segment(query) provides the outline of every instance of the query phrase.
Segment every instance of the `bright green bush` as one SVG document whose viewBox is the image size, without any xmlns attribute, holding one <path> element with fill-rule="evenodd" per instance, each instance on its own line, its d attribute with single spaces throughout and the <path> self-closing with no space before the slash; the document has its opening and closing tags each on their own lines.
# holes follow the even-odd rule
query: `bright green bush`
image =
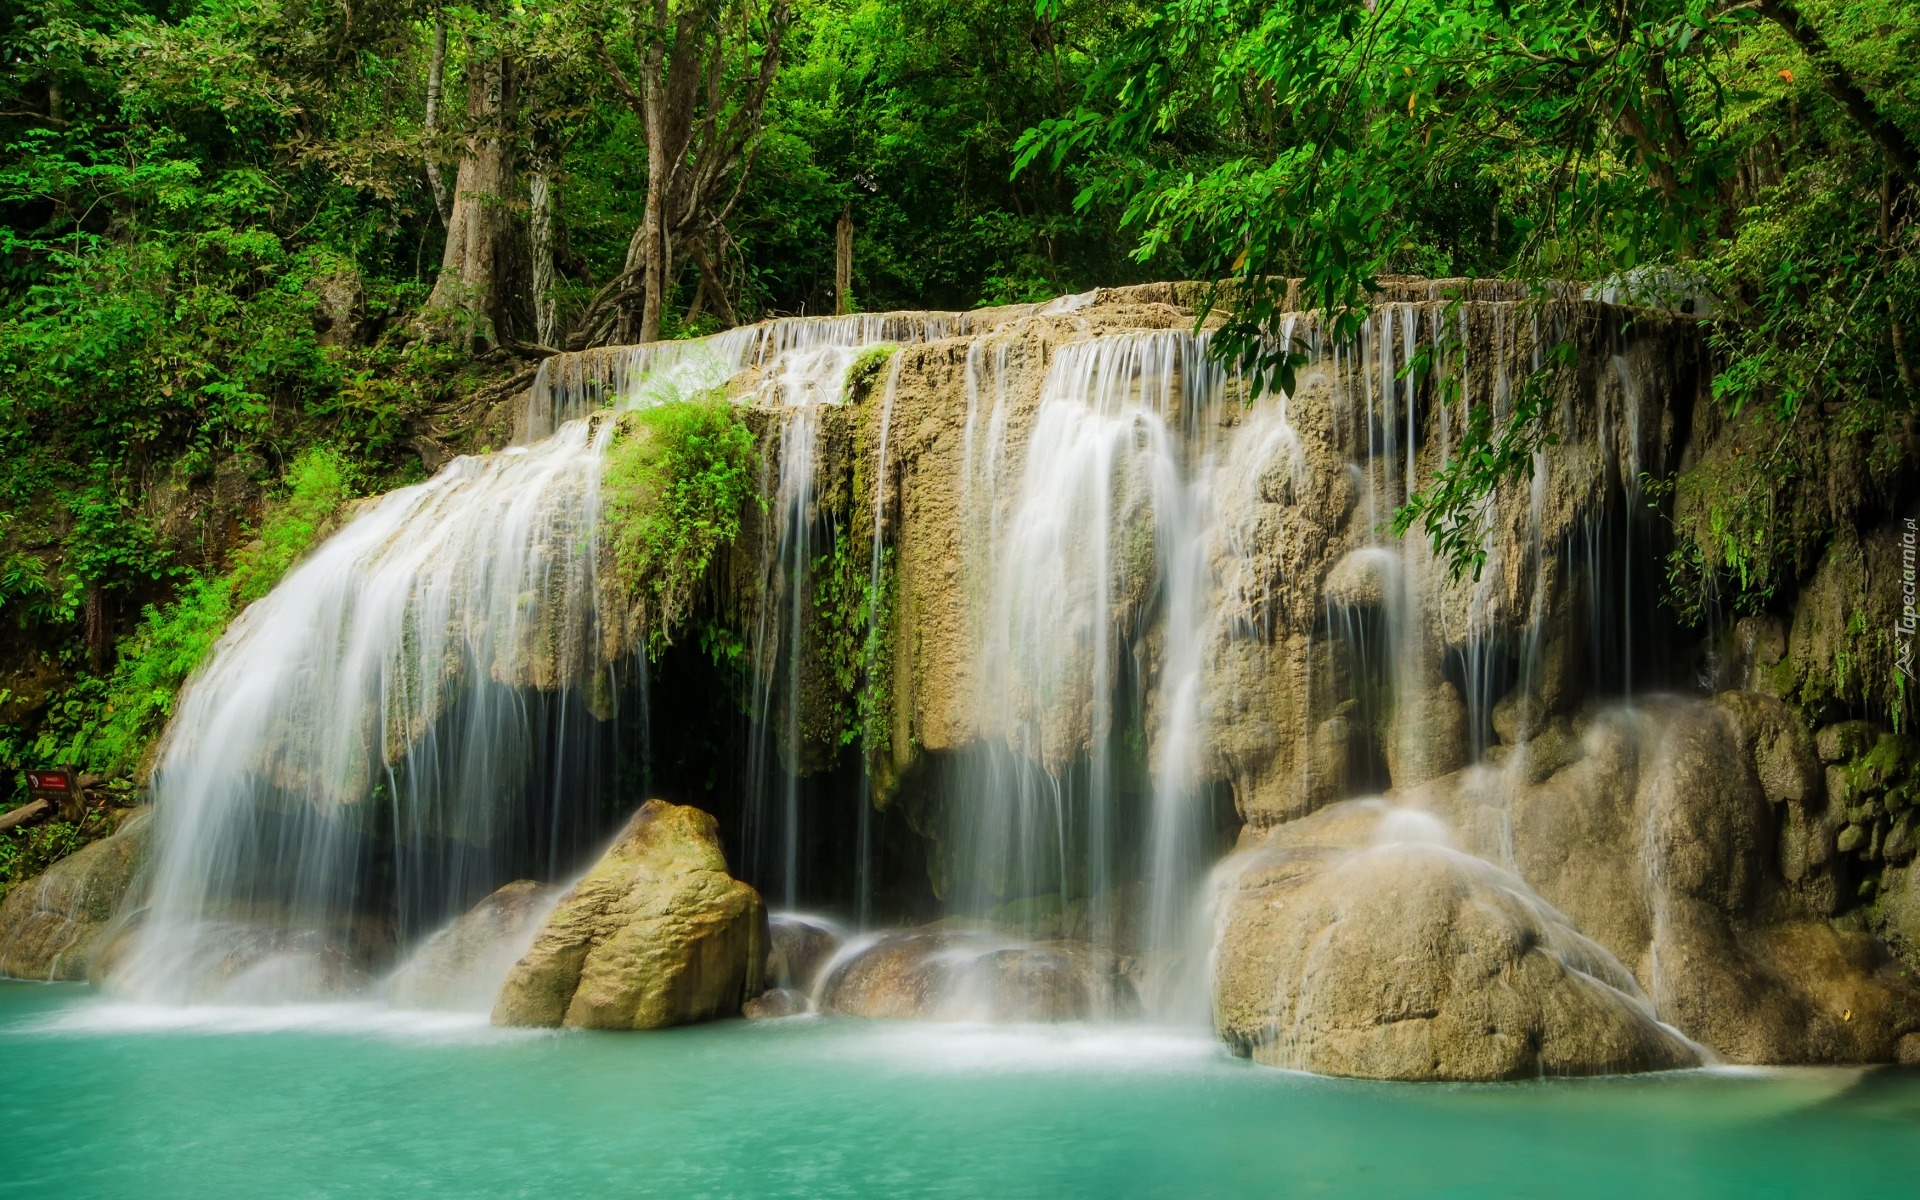
<svg viewBox="0 0 1920 1200">
<path fill-rule="evenodd" d="M 717 389 L 686 400 L 672 400 L 623 414 L 603 472 L 603 535 L 610 555 L 613 587 L 631 608 L 630 628 L 643 638 L 650 656 L 657 657 L 689 614 L 698 588 L 716 552 L 737 538 L 745 505 L 760 500 L 755 483 L 754 437 L 738 409 Z"/>
</svg>

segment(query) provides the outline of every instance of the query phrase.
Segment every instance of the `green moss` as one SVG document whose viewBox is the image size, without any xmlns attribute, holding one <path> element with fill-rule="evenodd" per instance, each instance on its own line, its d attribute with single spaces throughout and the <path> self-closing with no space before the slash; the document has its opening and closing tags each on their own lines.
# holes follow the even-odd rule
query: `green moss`
<svg viewBox="0 0 1920 1200">
<path fill-rule="evenodd" d="M 690 614 L 697 590 L 716 552 L 738 537 L 744 505 L 762 502 L 754 482 L 754 436 L 738 409 L 717 389 L 689 399 L 673 400 L 623 414 L 604 468 L 602 533 L 610 554 L 613 586 L 633 610 L 632 630 L 643 639 L 650 657 L 658 657 Z"/>
<path fill-rule="evenodd" d="M 880 380 L 887 365 L 898 350 L 898 345 L 872 346 L 857 356 L 847 369 L 844 392 L 847 397 L 857 399 L 867 392 Z"/>
<path fill-rule="evenodd" d="M 831 736 L 842 746 L 858 744 L 871 761 L 884 759 L 890 746 L 892 654 L 891 617 L 897 590 L 892 547 L 883 549 L 878 580 L 874 579 L 870 549 L 848 534 L 836 537 L 833 549 L 813 563 L 814 635 L 834 693 L 821 708 L 834 714 Z"/>
</svg>

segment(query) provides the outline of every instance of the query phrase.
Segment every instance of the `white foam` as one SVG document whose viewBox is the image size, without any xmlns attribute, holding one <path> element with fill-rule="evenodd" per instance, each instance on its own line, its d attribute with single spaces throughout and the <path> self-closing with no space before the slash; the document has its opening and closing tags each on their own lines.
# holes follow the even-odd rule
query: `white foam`
<svg viewBox="0 0 1920 1200">
<path fill-rule="evenodd" d="M 411 1041 L 464 1042 L 512 1040 L 549 1035 L 545 1032 L 491 1026 L 487 1014 L 397 1009 L 375 1001 L 262 1005 L 177 1005 L 105 999 L 77 1004 L 12 1027 L 8 1032 L 84 1036 L 139 1034 L 248 1035 L 299 1033 L 370 1036 Z"/>
<path fill-rule="evenodd" d="M 903 1067 L 939 1073 L 1045 1073 L 1078 1070 L 1153 1072 L 1184 1071 L 1217 1065 L 1230 1057 L 1223 1044 L 1199 1031 L 1164 1027 L 1081 1024 L 1033 1025 L 932 1024 L 873 1022 L 857 1035 L 832 1039 L 826 1052 L 838 1059 L 854 1055 Z"/>
</svg>

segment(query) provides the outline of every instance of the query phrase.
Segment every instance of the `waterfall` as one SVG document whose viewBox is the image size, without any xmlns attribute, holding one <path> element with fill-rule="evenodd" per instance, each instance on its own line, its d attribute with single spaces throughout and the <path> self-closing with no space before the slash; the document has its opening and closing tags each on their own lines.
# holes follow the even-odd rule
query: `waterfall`
<svg viewBox="0 0 1920 1200">
<path fill-rule="evenodd" d="M 617 778 L 618 708 L 626 674 L 644 678 L 644 662 L 610 666 L 598 615 L 596 566 L 600 468 L 613 425 L 591 417 L 596 409 L 670 402 L 757 369 L 751 396 L 790 412 L 782 433 L 780 503 L 791 518 L 779 552 L 796 595 L 809 560 L 805 514 L 811 498 L 812 408 L 838 402 L 847 367 L 861 347 L 889 340 L 928 340 L 969 322 L 943 313 L 771 321 L 703 339 L 565 356 L 544 363 L 521 424 L 522 444 L 496 454 L 456 459 L 431 480 L 373 501 L 231 625 L 182 695 L 154 771 L 156 850 L 151 899 L 132 944 L 113 969 L 114 986 L 148 998 L 278 1000 L 337 994 L 367 984 L 396 954 L 511 878 L 562 879 L 577 869 L 633 801 L 639 782 Z M 799 607 L 782 630 L 787 646 L 799 641 Z M 794 841 L 783 844 L 790 889 Z M 796 827 L 790 788 L 783 822 Z"/>
<path fill-rule="evenodd" d="M 885 550 L 888 446 L 892 415 L 904 359 L 896 353 L 891 359 L 881 401 L 872 518 L 872 530 L 868 581 L 864 601 L 866 616 L 863 662 L 870 665 L 879 661 L 882 639 L 889 635 L 882 622 Z M 869 925 L 872 896 L 872 794 L 870 768 L 862 771 L 857 820 L 856 899 L 859 929 Z M 863 737 L 862 750 L 870 759 L 875 748 Z"/>
<path fill-rule="evenodd" d="M 207 994 L 266 1000 L 335 992 L 364 978 L 398 942 L 418 937 L 514 873 L 555 874 L 571 865 L 602 831 L 612 684 L 600 663 L 594 572 L 599 466 L 610 427 L 576 420 L 537 446 L 454 462 L 431 481 L 386 495 L 326 543 L 234 622 L 183 696 L 155 767 L 156 857 L 151 902 L 119 982 L 142 995 L 174 999 Z"/>
<path fill-rule="evenodd" d="M 1182 331 L 1104 337 L 1061 345 L 1049 366 L 1004 519 L 996 519 L 995 473 L 974 467 L 972 434 L 967 438 L 968 480 L 967 512 L 988 521 L 986 552 L 971 557 L 985 572 L 978 718 L 995 735 L 970 764 L 956 836 L 952 902 L 962 911 L 1037 914 L 1040 901 L 1085 912 L 1081 927 L 1096 946 L 1138 948 L 1162 957 L 1182 949 L 1189 907 L 1210 854 L 1197 765 L 1205 711 L 1199 683 L 1211 609 L 1209 476 L 1228 377 L 1207 358 L 1206 339 Z M 979 427 L 981 358 L 971 359 L 968 430 Z M 987 417 L 989 454 L 1002 450 L 1001 397 Z M 1156 637 L 1163 648 L 1152 670 L 1145 644 Z M 991 374 L 1005 381 L 1003 357 Z"/>
<path fill-rule="evenodd" d="M 1294 392 L 1249 397 L 1246 379 L 1211 358 L 1209 334 L 1108 308 L 1105 292 L 1007 311 L 780 319 L 697 340 L 558 355 L 542 366 L 511 449 L 456 460 L 433 479 L 370 503 L 231 627 L 185 692 L 158 761 L 155 890 L 134 942 L 112 967 L 115 984 L 155 998 L 292 999 L 355 989 L 485 895 L 518 878 L 561 884 L 583 866 L 647 783 L 620 775 L 646 725 L 647 665 L 598 617 L 599 479 L 617 408 L 662 404 L 724 386 L 760 430 L 762 508 L 725 571 L 746 673 L 724 714 L 678 725 L 733 749 L 726 784 L 667 783 L 712 795 L 732 868 L 778 908 L 821 907 L 871 926 L 941 911 L 1004 963 L 1083 955 L 1127 986 L 1093 989 L 1095 1014 L 1196 1015 L 1206 976 L 1206 875 L 1244 821 L 1288 820 L 1341 797 L 1415 785 L 1526 743 L 1540 721 L 1569 719 L 1543 665 L 1576 567 L 1593 597 L 1634 597 L 1635 575 L 1600 577 L 1622 543 L 1573 489 L 1564 455 L 1478 514 L 1485 576 L 1451 581 L 1418 532 L 1393 537 L 1389 517 L 1453 453 L 1471 404 L 1505 415 L 1544 333 L 1509 304 L 1480 306 L 1446 355 L 1464 393 L 1458 414 L 1411 368 L 1452 318 L 1436 303 L 1383 302 L 1343 345 L 1290 318 L 1280 339 L 1311 351 Z M 1603 440 L 1625 459 L 1607 478 L 1633 501 L 1643 438 L 1656 438 L 1660 413 L 1617 355 Z M 896 745 L 848 745 L 848 689 L 885 695 Z M 884 689 L 866 677 L 888 637 L 917 639 Z M 874 347 L 900 347 L 880 371 L 861 365 L 859 405 L 848 404 L 849 373 Z M 689 652 L 657 676 L 701 683 L 710 665 Z"/>
<path fill-rule="evenodd" d="M 762 480 L 761 491 L 769 499 L 777 533 L 762 546 L 761 602 L 749 649 L 756 675 L 754 719 L 758 726 L 750 742 L 744 835 L 746 862 L 751 873 L 790 911 L 800 903 L 802 880 L 801 848 L 807 832 L 802 795 L 807 618 L 812 610 L 811 576 L 817 555 L 845 532 L 826 527 L 816 502 L 819 439 L 823 410 L 843 403 L 849 368 L 874 347 L 928 342 L 972 330 L 980 319 L 968 314 L 919 313 L 865 315 L 772 323 L 756 344 L 771 365 L 764 369 L 753 399 L 780 410 L 774 478 Z M 861 844 L 854 851 L 861 895 L 865 895 L 867 804 L 863 796 L 858 818 Z M 873 587 L 878 587 L 882 520 L 876 491 Z M 882 402 L 888 413 L 900 366 L 897 356 L 891 364 Z M 879 485 L 884 488 L 884 432 Z M 711 340 L 742 334 L 735 330 Z"/>
</svg>

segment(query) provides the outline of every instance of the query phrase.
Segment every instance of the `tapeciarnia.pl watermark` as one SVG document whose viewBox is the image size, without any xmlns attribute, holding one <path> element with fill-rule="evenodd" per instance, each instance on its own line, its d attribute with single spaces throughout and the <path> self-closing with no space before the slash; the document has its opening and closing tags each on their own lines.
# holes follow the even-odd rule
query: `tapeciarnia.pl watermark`
<svg viewBox="0 0 1920 1200">
<path fill-rule="evenodd" d="M 1895 645 L 1896 667 L 1906 679 L 1913 680 L 1913 646 L 1916 629 L 1916 555 L 1917 518 L 1904 518 L 1904 528 L 1902 533 L 1901 612 L 1895 626 Z"/>
</svg>

